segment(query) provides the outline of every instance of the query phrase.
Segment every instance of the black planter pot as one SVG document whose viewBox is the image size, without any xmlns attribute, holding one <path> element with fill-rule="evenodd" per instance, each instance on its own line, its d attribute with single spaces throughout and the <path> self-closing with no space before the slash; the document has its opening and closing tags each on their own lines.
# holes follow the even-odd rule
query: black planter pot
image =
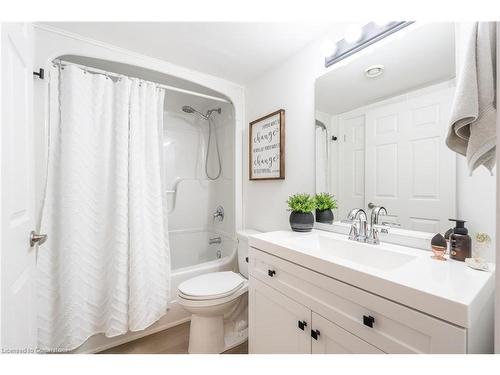
<svg viewBox="0 0 500 375">
<path fill-rule="evenodd" d="M 334 216 L 332 210 L 328 209 L 326 210 L 316 210 L 316 222 L 323 223 L 332 224 L 334 219 Z"/>
<path fill-rule="evenodd" d="M 302 232 L 310 232 L 314 225 L 314 216 L 311 212 L 307 213 L 295 212 L 291 212 L 289 221 L 293 231 Z"/>
</svg>

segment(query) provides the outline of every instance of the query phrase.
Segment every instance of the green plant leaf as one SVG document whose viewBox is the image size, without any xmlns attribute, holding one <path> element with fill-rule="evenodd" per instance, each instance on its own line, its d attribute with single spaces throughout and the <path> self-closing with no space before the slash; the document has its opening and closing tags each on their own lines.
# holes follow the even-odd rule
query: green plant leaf
<svg viewBox="0 0 500 375">
<path fill-rule="evenodd" d="M 299 194 L 295 194 L 289 197 L 287 201 L 288 206 L 290 210 L 294 212 L 307 213 L 312 212 L 316 207 L 315 199 L 311 195 L 304 193 Z"/>
<path fill-rule="evenodd" d="M 314 198 L 316 209 L 321 211 L 324 210 L 333 209 L 337 208 L 337 202 L 334 198 L 334 195 L 324 192 L 326 193 L 317 193 Z"/>
</svg>

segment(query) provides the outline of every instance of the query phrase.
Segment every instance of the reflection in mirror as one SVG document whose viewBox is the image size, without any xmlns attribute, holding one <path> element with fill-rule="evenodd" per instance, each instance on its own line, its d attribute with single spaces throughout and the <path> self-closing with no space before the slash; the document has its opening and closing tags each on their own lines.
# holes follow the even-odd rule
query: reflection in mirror
<svg viewBox="0 0 500 375">
<path fill-rule="evenodd" d="M 354 56 L 349 62 L 330 71 L 317 80 L 315 92 L 316 98 L 316 191 L 333 193 L 339 202 L 335 213 L 335 220 L 344 220 L 353 208 L 363 208 L 370 217 L 372 207 L 383 206 L 387 212 L 379 211 L 378 221 L 387 225 L 424 232 L 443 233 L 452 226 L 448 219 L 457 216 L 456 154 L 445 146 L 445 139 L 455 86 L 455 25 L 451 23 L 431 23 L 408 28 L 373 46 L 365 53 Z"/>
</svg>

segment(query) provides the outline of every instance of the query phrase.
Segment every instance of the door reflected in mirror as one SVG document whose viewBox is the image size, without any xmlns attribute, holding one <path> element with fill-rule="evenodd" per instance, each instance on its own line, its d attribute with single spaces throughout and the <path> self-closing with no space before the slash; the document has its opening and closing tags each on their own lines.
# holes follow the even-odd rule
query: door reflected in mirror
<svg viewBox="0 0 500 375">
<path fill-rule="evenodd" d="M 445 140 L 455 87 L 455 27 L 453 23 L 432 23 L 408 28 L 395 34 L 361 54 L 353 56 L 349 62 L 330 71 L 317 80 L 315 89 L 316 191 L 334 194 L 339 206 L 334 210 L 335 220 L 344 220 L 353 208 L 363 208 L 369 216 L 372 206 L 384 206 L 387 212 L 379 221 L 406 229 L 435 233 L 444 232 L 451 227 L 448 219 L 456 216 L 456 154 L 447 148 Z"/>
</svg>

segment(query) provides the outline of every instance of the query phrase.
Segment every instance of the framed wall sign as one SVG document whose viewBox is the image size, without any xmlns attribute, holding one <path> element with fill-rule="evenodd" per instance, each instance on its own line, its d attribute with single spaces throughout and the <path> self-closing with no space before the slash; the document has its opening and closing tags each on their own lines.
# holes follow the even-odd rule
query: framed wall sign
<svg viewBox="0 0 500 375">
<path fill-rule="evenodd" d="M 281 109 L 249 123 L 249 180 L 256 180 L 285 179 L 285 110 Z"/>
</svg>

